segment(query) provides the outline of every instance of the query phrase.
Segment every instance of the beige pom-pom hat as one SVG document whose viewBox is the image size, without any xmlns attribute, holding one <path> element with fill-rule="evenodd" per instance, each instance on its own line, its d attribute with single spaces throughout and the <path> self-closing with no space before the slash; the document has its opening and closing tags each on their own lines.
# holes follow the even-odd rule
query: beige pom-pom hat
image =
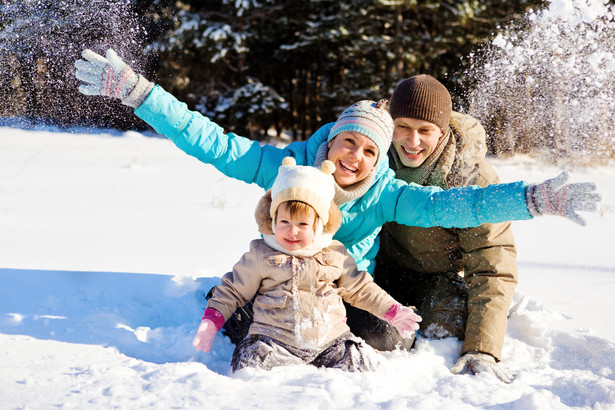
<svg viewBox="0 0 615 410">
<path fill-rule="evenodd" d="M 278 207 L 281 203 L 292 200 L 303 202 L 309 205 L 314 209 L 324 225 L 328 224 L 330 203 L 333 199 L 335 194 L 334 181 L 332 174 L 335 170 L 334 164 L 328 160 L 324 161 L 320 169 L 310 166 L 297 166 L 294 158 L 290 157 L 286 157 L 279 168 L 277 177 L 271 189 L 272 202 L 270 209 L 270 215 L 273 219 Z"/>
<path fill-rule="evenodd" d="M 278 175 L 271 189 L 267 191 L 258 204 L 255 213 L 259 231 L 269 243 L 272 239 L 267 237 L 273 235 L 275 214 L 281 203 L 292 200 L 304 202 L 313 207 L 319 217 L 316 234 L 319 238 L 315 240 L 322 246 L 331 241 L 332 237 L 342 224 L 342 214 L 333 201 L 335 193 L 333 174 L 335 167 L 332 161 L 326 160 L 319 168 L 311 166 L 297 166 L 295 159 L 291 157 L 285 157 L 279 169 Z"/>
</svg>

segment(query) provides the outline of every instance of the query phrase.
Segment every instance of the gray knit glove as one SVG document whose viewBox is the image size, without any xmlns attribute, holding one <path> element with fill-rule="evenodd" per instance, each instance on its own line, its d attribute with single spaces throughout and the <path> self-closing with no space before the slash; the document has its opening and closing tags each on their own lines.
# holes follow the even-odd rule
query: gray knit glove
<svg viewBox="0 0 615 410">
<path fill-rule="evenodd" d="M 495 358 L 489 354 L 477 352 L 470 353 L 467 353 L 460 358 L 457 362 L 450 370 L 452 374 L 460 374 L 473 373 L 471 374 L 485 373 L 492 374 L 504 383 L 509 383 L 514 377 L 512 373 L 507 369 L 497 364 Z"/>
<path fill-rule="evenodd" d="M 76 69 L 75 76 L 84 83 L 79 87 L 79 91 L 86 95 L 100 95 L 119 98 L 123 104 L 136 108 L 144 101 L 153 87 L 153 83 L 146 80 L 143 76 L 135 74 L 131 67 L 129 66 L 111 48 L 106 51 L 106 58 L 86 48 L 82 53 L 83 60 L 76 60 L 75 65 Z"/>
<path fill-rule="evenodd" d="M 583 226 L 587 225 L 585 220 L 577 214 L 577 211 L 597 212 L 598 208 L 598 204 L 601 200 L 601 195 L 595 192 L 597 188 L 596 184 L 587 182 L 579 183 L 565 184 L 569 177 L 568 172 L 562 172 L 559 176 L 545 181 L 539 184 L 530 184 L 526 190 L 526 200 L 529 212 L 533 216 L 537 216 L 546 214 L 563 216 Z"/>
</svg>

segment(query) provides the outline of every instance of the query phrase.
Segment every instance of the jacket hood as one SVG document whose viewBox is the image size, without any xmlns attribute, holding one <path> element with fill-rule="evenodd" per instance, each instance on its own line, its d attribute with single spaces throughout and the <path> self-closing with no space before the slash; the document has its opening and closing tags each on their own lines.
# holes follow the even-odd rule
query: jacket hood
<svg viewBox="0 0 615 410">
<path fill-rule="evenodd" d="M 451 127 L 454 145 L 450 150 L 445 150 L 443 157 L 448 156 L 443 165 L 447 169 L 447 183 L 449 187 L 475 184 L 475 180 L 479 171 L 478 164 L 484 160 L 487 152 L 486 137 L 486 132 L 480 123 L 473 117 L 456 112 L 452 112 L 450 120 L 450 127 Z"/>
<path fill-rule="evenodd" d="M 263 235 L 273 235 L 272 223 L 273 221 L 270 215 L 270 209 L 272 201 L 271 190 L 268 190 L 258 202 L 255 212 L 255 218 L 257 223 L 258 231 Z M 334 235 L 340 227 L 342 222 L 342 215 L 340 211 L 332 200 L 329 210 L 329 221 L 323 228 L 323 233 L 327 234 Z"/>
</svg>

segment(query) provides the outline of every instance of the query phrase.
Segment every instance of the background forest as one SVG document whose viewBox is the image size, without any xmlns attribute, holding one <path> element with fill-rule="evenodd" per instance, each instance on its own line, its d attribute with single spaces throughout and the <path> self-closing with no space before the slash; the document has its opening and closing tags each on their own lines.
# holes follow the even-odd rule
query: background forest
<svg viewBox="0 0 615 410">
<path fill-rule="evenodd" d="M 101 53 L 112 46 L 133 68 L 230 131 L 256 139 L 288 131 L 290 139 L 306 139 L 321 125 L 334 120 L 345 107 L 358 100 L 388 98 L 400 79 L 421 73 L 430 73 L 450 88 L 456 110 L 472 112 L 470 91 L 478 78 L 470 67 L 483 46 L 491 44 L 499 31 L 515 20 L 522 29 L 525 12 L 545 6 L 541 0 L 446 0 L 442 1 L 390 0 L 219 0 L 215 1 L 123 0 L 8 0 L 0 8 L 0 118 L 10 118 L 26 123 L 50 123 L 62 126 L 86 125 L 125 129 L 145 127 L 127 107 L 98 98 L 87 98 L 76 92 L 73 63 L 86 47 Z M 492 153 L 529 149 L 527 144 L 518 143 L 516 136 L 514 141 L 492 138 L 488 144 Z M 506 113 L 488 112 L 479 117 L 490 135 L 501 136 L 504 128 L 498 118 Z"/>
</svg>

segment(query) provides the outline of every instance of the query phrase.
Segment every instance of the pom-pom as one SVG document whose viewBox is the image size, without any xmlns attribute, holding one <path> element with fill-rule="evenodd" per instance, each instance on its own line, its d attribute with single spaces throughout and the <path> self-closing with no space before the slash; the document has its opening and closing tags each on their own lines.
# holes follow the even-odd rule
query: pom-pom
<svg viewBox="0 0 615 410">
<path fill-rule="evenodd" d="M 376 103 L 376 107 L 377 109 L 388 110 L 389 101 L 386 99 L 381 99 Z"/>
<path fill-rule="evenodd" d="M 288 156 L 290 157 L 285 157 L 282 162 L 282 165 L 296 165 L 296 160 L 292 157 Z"/>
<path fill-rule="evenodd" d="M 321 170 L 325 173 L 329 175 L 333 174 L 335 170 L 335 166 L 333 162 L 329 160 L 325 160 L 322 164 L 321 166 Z"/>
</svg>

